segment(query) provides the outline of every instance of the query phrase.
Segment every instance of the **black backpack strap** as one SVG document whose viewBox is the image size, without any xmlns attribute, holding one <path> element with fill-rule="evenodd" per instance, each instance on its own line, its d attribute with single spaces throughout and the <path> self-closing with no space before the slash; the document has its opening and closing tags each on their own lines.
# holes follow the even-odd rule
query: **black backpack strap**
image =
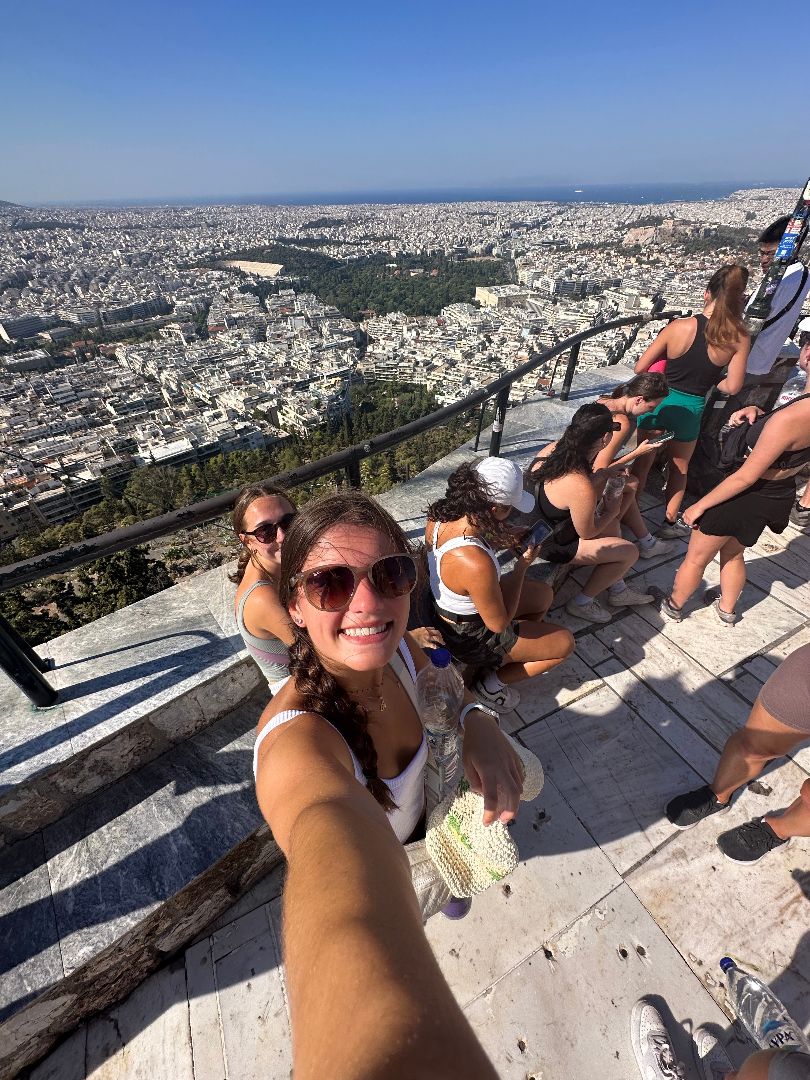
<svg viewBox="0 0 810 1080">
<path fill-rule="evenodd" d="M 776 322 L 789 310 L 799 297 L 808 279 L 809 272 L 807 266 L 803 264 L 803 268 L 799 285 L 796 292 L 790 301 L 776 314 L 770 317 L 763 323 L 762 330 L 764 330 Z"/>
</svg>

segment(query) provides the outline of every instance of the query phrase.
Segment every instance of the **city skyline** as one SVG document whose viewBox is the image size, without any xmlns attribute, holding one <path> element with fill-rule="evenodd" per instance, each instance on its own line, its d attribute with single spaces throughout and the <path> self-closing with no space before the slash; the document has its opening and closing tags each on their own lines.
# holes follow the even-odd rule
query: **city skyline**
<svg viewBox="0 0 810 1080">
<path fill-rule="evenodd" d="M 690 0 L 675 11 L 615 12 L 587 0 L 573 12 L 509 3 L 494 10 L 482 4 L 410 5 L 406 14 L 362 2 L 340 12 L 319 3 L 308 7 L 306 23 L 296 12 L 236 0 L 223 21 L 221 9 L 206 0 L 195 6 L 111 6 L 88 0 L 76 9 L 45 1 L 8 11 L 4 24 L 10 104 L 5 117 L 5 168 L 0 167 L 0 198 L 27 205 L 63 202 L 220 199 L 232 193 L 262 192 L 264 198 L 329 199 L 342 195 L 476 189 L 482 191 L 684 181 L 737 186 L 799 184 L 807 171 L 792 111 L 774 108 L 772 94 L 756 92 L 756 78 L 767 70 L 769 33 L 775 46 L 801 8 L 785 0 L 770 5 L 767 28 L 752 1 L 707 7 Z M 30 79 L 31 48 L 37 51 L 37 79 Z"/>
</svg>

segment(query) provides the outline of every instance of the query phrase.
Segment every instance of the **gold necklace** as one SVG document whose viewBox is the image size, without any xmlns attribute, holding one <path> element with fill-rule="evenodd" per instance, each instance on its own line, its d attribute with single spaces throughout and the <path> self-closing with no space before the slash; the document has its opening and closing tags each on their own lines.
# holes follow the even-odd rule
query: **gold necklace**
<svg viewBox="0 0 810 1080">
<path fill-rule="evenodd" d="M 379 688 L 374 688 L 362 689 L 355 692 L 359 697 L 373 698 L 380 713 L 387 711 L 387 704 L 383 695 L 383 686 L 386 675 L 386 669 L 384 669 L 382 678 L 380 682 Z"/>
</svg>

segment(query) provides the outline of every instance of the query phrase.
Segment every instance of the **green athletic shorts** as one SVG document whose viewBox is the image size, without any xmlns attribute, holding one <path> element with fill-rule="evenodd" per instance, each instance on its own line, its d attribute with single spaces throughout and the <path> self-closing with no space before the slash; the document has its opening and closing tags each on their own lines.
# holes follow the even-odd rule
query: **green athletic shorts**
<svg viewBox="0 0 810 1080">
<path fill-rule="evenodd" d="M 655 410 L 638 418 L 637 425 L 638 429 L 663 429 L 673 432 L 677 440 L 687 442 L 697 440 L 700 430 L 701 417 L 705 406 L 705 397 L 686 393 L 671 388 L 667 396 Z"/>
</svg>

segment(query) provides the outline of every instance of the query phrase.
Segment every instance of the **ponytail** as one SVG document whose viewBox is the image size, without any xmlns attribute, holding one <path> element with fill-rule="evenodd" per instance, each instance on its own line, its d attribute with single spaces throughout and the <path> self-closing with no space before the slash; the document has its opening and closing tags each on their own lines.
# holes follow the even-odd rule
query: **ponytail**
<svg viewBox="0 0 810 1080">
<path fill-rule="evenodd" d="M 323 665 L 303 628 L 293 626 L 295 639 L 289 650 L 289 669 L 296 688 L 304 700 L 304 708 L 327 718 L 345 740 L 359 762 L 369 791 L 378 803 L 387 811 L 393 811 L 397 806 L 386 783 L 378 776 L 377 753 L 368 731 L 368 717 L 364 708 L 350 697 L 337 680 Z"/>
<path fill-rule="evenodd" d="M 744 292 L 748 279 L 748 270 L 740 264 L 729 264 L 722 267 L 714 273 L 708 283 L 707 290 L 715 303 L 705 333 L 707 343 L 717 348 L 731 348 L 736 345 L 741 336 L 749 334 L 742 319 Z"/>
</svg>

